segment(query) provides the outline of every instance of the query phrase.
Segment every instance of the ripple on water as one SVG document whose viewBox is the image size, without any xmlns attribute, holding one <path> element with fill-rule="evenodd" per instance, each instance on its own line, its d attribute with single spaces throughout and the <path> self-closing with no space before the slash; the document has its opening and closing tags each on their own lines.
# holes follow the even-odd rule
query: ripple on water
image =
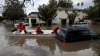
<svg viewBox="0 0 100 56">
<path fill-rule="evenodd" d="M 29 51 L 24 49 L 24 48 L 17 46 L 9 46 L 11 47 L 6 47 L 2 49 L 0 49 L 0 56 L 34 56 L 34 53 L 29 52 Z"/>
</svg>

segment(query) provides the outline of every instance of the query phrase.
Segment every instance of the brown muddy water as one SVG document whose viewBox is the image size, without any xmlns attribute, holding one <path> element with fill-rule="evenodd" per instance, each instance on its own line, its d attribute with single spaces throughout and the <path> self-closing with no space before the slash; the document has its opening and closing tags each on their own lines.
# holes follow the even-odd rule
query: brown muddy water
<svg viewBox="0 0 100 56">
<path fill-rule="evenodd" d="M 98 40 L 91 40 L 76 42 L 67 43 L 63 43 L 53 37 L 47 36 L 47 38 L 45 38 L 42 36 L 33 37 L 31 36 L 32 37 L 25 36 L 21 36 L 17 37 L 17 36 L 12 37 L 10 36 L 6 36 L 6 34 L 10 33 L 10 28 L 12 27 L 8 26 L 4 26 L 4 24 L 0 23 L 0 56 L 100 56 L 100 42 L 99 38 Z M 94 30 L 99 33 L 100 33 L 100 26 L 96 26 L 97 25 L 93 26 L 90 26 L 88 27 Z M 52 29 L 54 26 L 50 27 L 40 27 L 43 29 Z M 35 28 L 31 28 L 29 29 L 33 29 Z"/>
</svg>

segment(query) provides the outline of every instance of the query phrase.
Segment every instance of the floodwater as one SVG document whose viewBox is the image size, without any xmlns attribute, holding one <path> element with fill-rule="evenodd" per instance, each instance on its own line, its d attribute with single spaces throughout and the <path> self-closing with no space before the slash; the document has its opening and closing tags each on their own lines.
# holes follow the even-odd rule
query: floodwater
<svg viewBox="0 0 100 56">
<path fill-rule="evenodd" d="M 11 37 L 12 36 L 6 36 L 6 34 L 10 33 L 10 28 L 12 27 L 8 26 L 4 26 L 1 22 L 0 24 L 0 56 L 100 56 L 100 42 L 99 38 L 98 40 L 91 40 L 85 41 L 75 42 L 67 43 L 63 43 L 53 37 L 47 36 L 47 39 L 45 36 L 45 38 L 42 36 L 32 37 L 31 35 L 30 37 L 26 36 L 18 36 L 20 37 L 15 36 Z M 100 33 L 100 26 L 92 26 L 88 27 L 91 28 L 95 30 L 96 32 Z M 54 26 L 50 27 L 42 27 L 42 29 L 52 29 Z M 33 29 L 32 27 L 31 29 Z"/>
</svg>

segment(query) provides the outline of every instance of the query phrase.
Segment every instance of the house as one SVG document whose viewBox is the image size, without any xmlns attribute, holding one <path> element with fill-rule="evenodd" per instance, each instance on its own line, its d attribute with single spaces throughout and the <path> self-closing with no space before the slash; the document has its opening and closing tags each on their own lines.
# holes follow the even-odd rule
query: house
<svg viewBox="0 0 100 56">
<path fill-rule="evenodd" d="M 66 12 L 70 13 L 77 12 L 78 14 L 79 15 L 75 18 L 75 22 L 77 22 L 82 19 L 86 16 L 86 12 L 85 14 L 83 9 L 82 9 L 68 8 L 57 8 L 57 15 L 52 21 L 52 23 L 57 24 L 61 24 L 61 19 L 66 19 L 66 23 L 70 23 L 69 22 L 68 16 Z M 38 15 L 37 16 L 38 12 L 32 12 L 28 15 L 30 27 L 31 25 L 32 27 L 31 23 L 32 25 L 31 20 L 32 19 L 36 19 L 36 23 L 45 23 L 41 20 L 39 20 Z M 91 21 L 87 20 L 85 20 L 89 22 Z"/>
<path fill-rule="evenodd" d="M 38 12 L 31 12 L 28 16 L 29 22 L 29 26 L 32 27 L 32 23 L 33 25 L 32 21 L 33 19 L 37 21 L 33 23 L 40 24 L 45 22 L 41 21 L 43 20 L 39 20 L 38 16 Z"/>
</svg>

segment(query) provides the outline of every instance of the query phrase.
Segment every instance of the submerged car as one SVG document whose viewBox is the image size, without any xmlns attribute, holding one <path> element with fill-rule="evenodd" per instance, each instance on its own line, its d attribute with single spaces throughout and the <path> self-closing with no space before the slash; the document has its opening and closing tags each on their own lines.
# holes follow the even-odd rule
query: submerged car
<svg viewBox="0 0 100 56">
<path fill-rule="evenodd" d="M 59 39 L 62 43 L 64 39 L 65 41 L 66 39 L 66 43 L 67 42 L 80 41 L 85 40 L 98 39 L 100 38 L 100 35 L 93 30 L 91 29 L 80 27 L 72 27 L 68 28 L 61 28 L 58 30 L 57 31 L 56 37 L 55 38 Z"/>
</svg>

